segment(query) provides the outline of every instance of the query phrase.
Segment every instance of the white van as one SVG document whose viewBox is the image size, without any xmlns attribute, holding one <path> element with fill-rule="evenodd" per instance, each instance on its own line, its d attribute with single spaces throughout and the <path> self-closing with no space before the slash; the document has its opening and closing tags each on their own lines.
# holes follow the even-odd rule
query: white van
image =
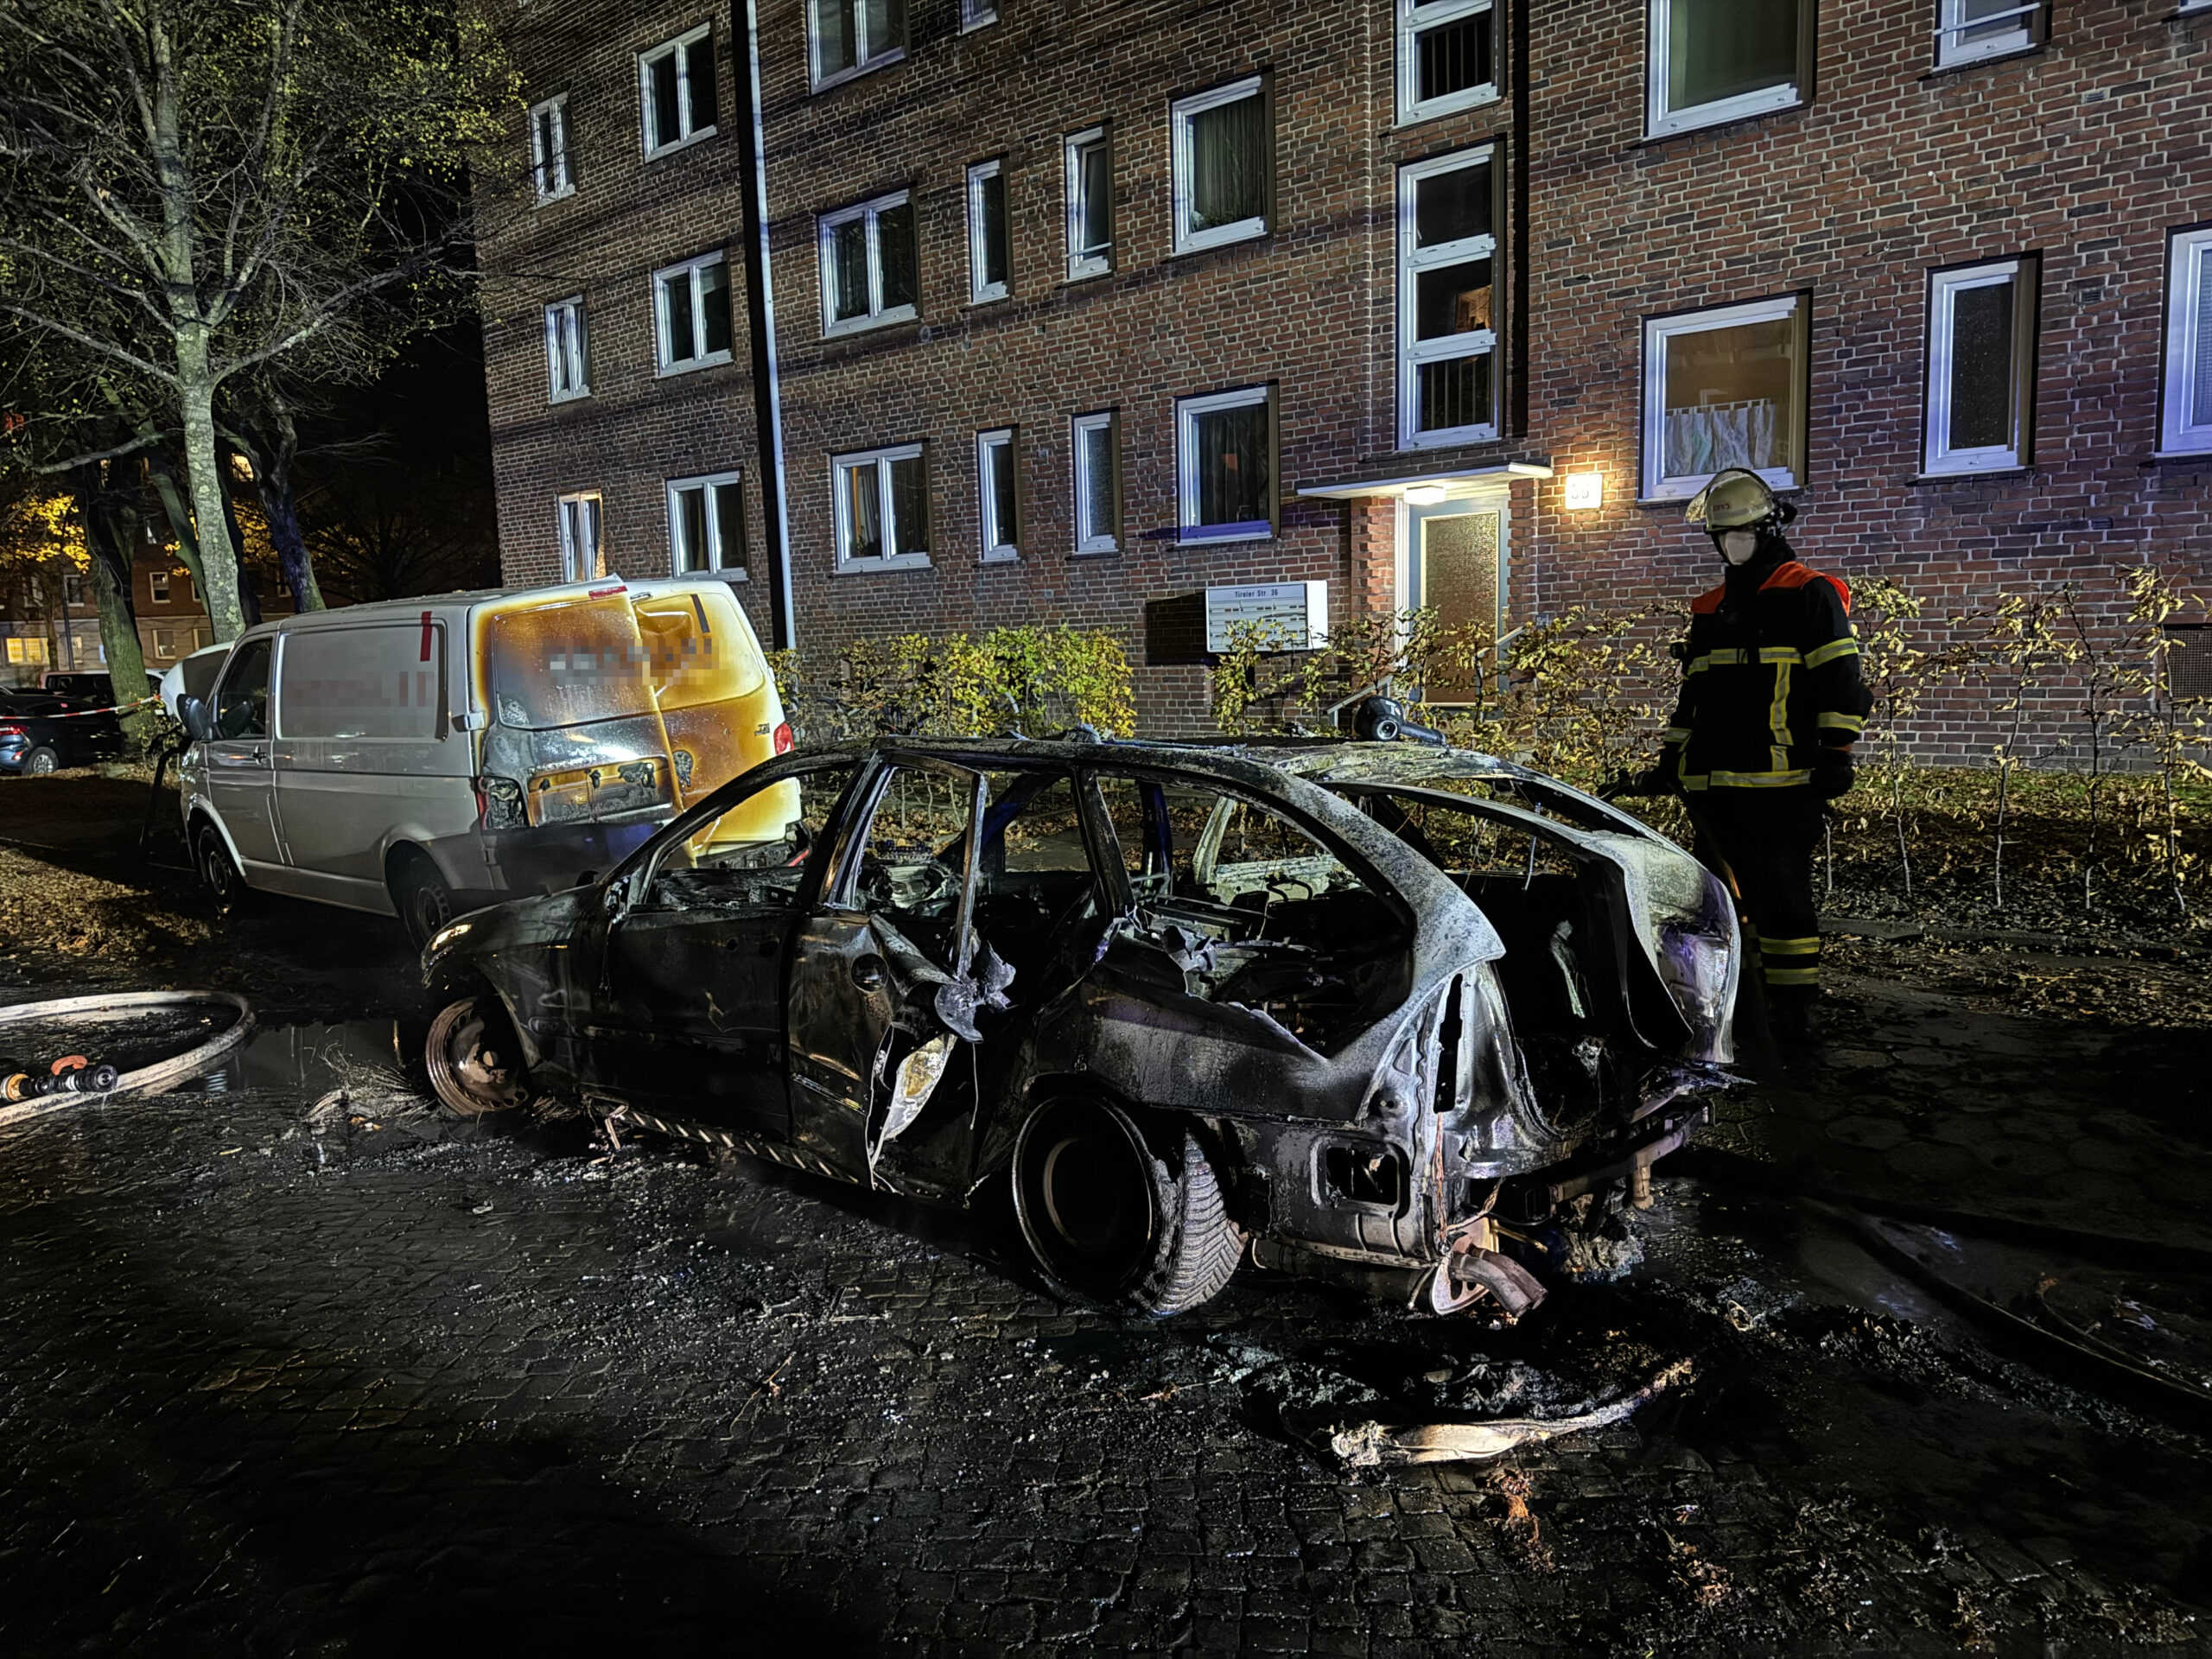
<svg viewBox="0 0 2212 1659">
<path fill-rule="evenodd" d="M 258 625 L 233 641 L 209 698 L 181 697 L 177 713 L 194 740 L 179 772 L 186 833 L 196 869 L 220 898 L 258 888 L 401 918 L 419 945 L 456 914 L 512 895 L 562 889 L 618 861 L 683 804 L 791 745 L 773 679 L 741 608 L 723 582 L 693 579 L 632 584 L 613 579 L 527 591 L 493 590 L 311 612 Z"/>
</svg>

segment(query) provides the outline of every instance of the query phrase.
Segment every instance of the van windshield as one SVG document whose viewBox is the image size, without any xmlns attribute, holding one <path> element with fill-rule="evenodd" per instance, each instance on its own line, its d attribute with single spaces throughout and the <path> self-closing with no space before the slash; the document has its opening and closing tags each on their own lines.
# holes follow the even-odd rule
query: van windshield
<svg viewBox="0 0 2212 1659">
<path fill-rule="evenodd" d="M 725 589 L 673 593 L 636 598 L 632 605 L 650 658 L 653 692 L 664 713 L 747 696 L 757 690 L 766 677 L 765 665 L 734 596 Z"/>
<path fill-rule="evenodd" d="M 511 728 L 542 730 L 650 714 L 655 708 L 648 658 L 626 596 L 619 594 L 571 604 L 506 611 L 494 616 L 486 631 L 486 675 L 498 721 Z"/>
</svg>

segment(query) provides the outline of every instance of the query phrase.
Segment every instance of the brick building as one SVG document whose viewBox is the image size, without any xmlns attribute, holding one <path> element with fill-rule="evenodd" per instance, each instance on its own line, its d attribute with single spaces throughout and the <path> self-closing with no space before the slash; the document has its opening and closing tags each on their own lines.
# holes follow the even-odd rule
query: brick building
<svg viewBox="0 0 2212 1659">
<path fill-rule="evenodd" d="M 66 571 L 58 562 L 49 569 L 27 572 L 0 594 L 0 656 L 5 656 L 0 684 L 36 685 L 50 670 L 105 671 L 107 664 L 90 572 Z M 213 627 L 196 584 L 170 549 L 149 538 L 132 569 L 132 605 L 144 666 L 162 672 L 181 658 L 215 642 Z M 266 582 L 254 574 L 258 604 L 264 616 L 289 614 L 294 607 L 289 591 L 279 578 Z"/>
<path fill-rule="evenodd" d="M 1331 614 L 1421 603 L 1506 626 L 1570 604 L 1683 598 L 1711 581 L 1711 552 L 1680 524 L 1680 504 L 1718 464 L 1752 463 L 1800 504 L 1800 550 L 1835 569 L 1896 575 L 1943 615 L 2005 588 L 2081 576 L 2109 604 L 2112 565 L 2153 553 L 2201 585 L 2212 576 L 2212 162 L 2200 110 L 2212 83 L 2212 0 L 2107 0 L 2030 7 L 1994 0 L 1342 0 L 1314 8 L 1135 3 L 1083 10 L 995 0 L 753 0 L 733 10 L 603 3 L 520 10 L 511 27 L 534 105 L 513 146 L 531 173 L 514 200 L 485 183 L 487 355 L 504 572 L 515 583 L 584 570 L 726 569 L 762 629 L 823 652 L 856 635 L 1057 620 L 1116 629 L 1139 664 L 1140 712 L 1155 730 L 1195 724 L 1204 701 L 1199 594 L 1237 584 L 1325 583 Z M 1975 709 L 1939 709 L 1930 747 L 1975 752 Z"/>
</svg>

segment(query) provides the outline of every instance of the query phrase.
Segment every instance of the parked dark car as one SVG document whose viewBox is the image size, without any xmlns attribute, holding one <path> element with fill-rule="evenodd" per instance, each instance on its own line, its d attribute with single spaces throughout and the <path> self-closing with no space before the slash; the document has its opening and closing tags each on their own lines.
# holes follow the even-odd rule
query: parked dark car
<svg viewBox="0 0 2212 1659">
<path fill-rule="evenodd" d="M 42 675 L 40 689 L 50 695 L 79 700 L 103 706 L 112 705 L 115 700 L 112 677 L 106 671 L 53 670 Z M 147 688 L 140 696 L 150 696 L 158 690 L 161 676 L 150 670 L 146 671 Z"/>
<path fill-rule="evenodd" d="M 423 970 L 441 1003 L 426 1058 L 442 1099 L 463 1112 L 512 1106 L 540 1091 L 574 1093 L 595 1114 L 925 1199 L 963 1205 L 1007 1179 L 1023 1236 L 1056 1291 L 1091 1306 L 1166 1314 L 1206 1300 L 1247 1257 L 1316 1270 L 1331 1260 L 1414 1271 L 1415 1293 L 1440 1312 L 1486 1299 L 1517 1315 L 1543 1294 L 1516 1252 L 1587 1195 L 1645 1192 L 1650 1162 L 1685 1141 L 1724 1076 L 1740 948 L 1733 908 L 1718 881 L 1680 849 L 1604 803 L 1520 766 L 1477 753 L 1379 742 L 1205 747 L 1093 741 L 887 741 L 781 757 L 725 785 L 595 882 L 467 916 L 432 938 Z"/>
<path fill-rule="evenodd" d="M 0 693 L 0 772 L 41 775 L 115 757 L 122 749 L 122 732 L 117 717 L 100 702 L 54 696 L 43 691 Z"/>
</svg>

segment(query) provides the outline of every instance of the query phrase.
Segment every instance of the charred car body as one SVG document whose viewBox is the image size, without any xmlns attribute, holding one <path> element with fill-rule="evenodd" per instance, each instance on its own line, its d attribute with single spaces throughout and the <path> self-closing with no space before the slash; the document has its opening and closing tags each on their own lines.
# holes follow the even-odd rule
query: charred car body
<svg viewBox="0 0 2212 1659">
<path fill-rule="evenodd" d="M 1413 1271 L 1439 1312 L 1488 1298 L 1517 1313 L 1542 1294 L 1510 1244 L 1585 1193 L 1640 1183 L 1703 1117 L 1702 1094 L 1724 1084 L 1739 950 L 1733 909 L 1719 883 L 1679 848 L 1602 803 L 1514 764 L 1476 753 L 1372 742 L 1207 747 L 1096 741 L 890 740 L 776 759 L 718 790 L 595 884 L 480 912 L 439 933 L 423 957 L 441 1001 L 427 1059 L 442 1096 L 460 1110 L 493 1109 L 539 1090 L 575 1091 L 595 1113 L 930 1200 L 964 1203 L 1009 1175 L 1022 1232 L 1055 1289 L 1090 1304 L 1165 1314 L 1218 1291 L 1249 1249 L 1286 1266 L 1318 1257 Z"/>
</svg>

